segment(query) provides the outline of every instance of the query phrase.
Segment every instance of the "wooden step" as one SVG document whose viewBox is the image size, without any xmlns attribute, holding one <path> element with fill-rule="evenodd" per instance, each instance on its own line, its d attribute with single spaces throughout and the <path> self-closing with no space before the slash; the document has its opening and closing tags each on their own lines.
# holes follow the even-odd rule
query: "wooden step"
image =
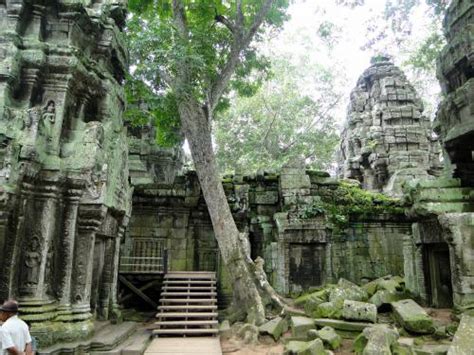
<svg viewBox="0 0 474 355">
<path fill-rule="evenodd" d="M 168 335 L 172 334 L 181 335 L 189 335 L 208 334 L 218 334 L 219 330 L 215 328 L 202 328 L 198 329 L 194 328 L 188 329 L 184 329 L 178 328 L 180 329 L 159 329 L 153 330 L 152 334 L 156 336 L 157 335 Z"/>
<path fill-rule="evenodd" d="M 166 312 L 164 313 L 157 313 L 156 316 L 158 318 L 182 318 L 180 317 L 187 318 L 192 318 L 217 317 L 219 313 L 215 312 Z"/>
<path fill-rule="evenodd" d="M 211 285 L 215 285 L 217 281 L 213 280 L 165 280 L 163 284 L 165 285 L 163 286 L 172 285 L 181 285 L 185 284 L 194 285 L 206 285 L 210 284 Z"/>
<path fill-rule="evenodd" d="M 160 299 L 160 302 L 163 303 L 185 303 L 183 304 L 190 303 L 215 303 L 218 301 L 215 299 L 191 299 L 175 298 L 172 298 L 168 299 Z"/>
<path fill-rule="evenodd" d="M 171 321 L 167 320 L 165 321 L 158 321 L 154 323 L 157 326 L 180 326 L 184 327 L 189 326 L 202 326 L 217 325 L 219 321 L 215 320 L 183 320 Z"/>
<path fill-rule="evenodd" d="M 164 278 L 165 280 L 180 279 L 190 279 L 188 280 L 204 279 L 215 280 L 215 275 L 205 274 L 198 274 L 194 275 L 188 274 L 175 274 L 171 275 L 169 274 L 165 274 Z"/>
<path fill-rule="evenodd" d="M 200 290 L 215 291 L 217 287 L 213 286 L 200 285 L 178 286 L 169 286 L 165 285 L 162 289 L 164 291 L 181 291 L 183 292 L 187 290 L 191 292 Z"/>
<path fill-rule="evenodd" d="M 200 291 L 194 292 L 186 292 L 188 291 L 182 292 L 169 292 L 165 291 L 161 293 L 161 297 L 166 297 L 166 298 L 171 296 L 174 297 L 197 297 L 195 296 L 213 297 L 217 296 L 217 292 L 198 292 Z"/>
<path fill-rule="evenodd" d="M 168 311 L 187 310 L 217 310 L 217 305 L 160 305 L 157 310 L 164 311 Z"/>
</svg>

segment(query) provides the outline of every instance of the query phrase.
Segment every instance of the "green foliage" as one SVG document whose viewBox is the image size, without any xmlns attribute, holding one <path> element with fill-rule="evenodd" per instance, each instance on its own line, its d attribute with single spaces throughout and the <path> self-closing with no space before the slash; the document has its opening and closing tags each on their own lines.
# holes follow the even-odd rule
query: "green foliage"
<svg viewBox="0 0 474 355">
<path fill-rule="evenodd" d="M 325 216 L 328 222 L 337 228 L 342 229 L 347 226 L 351 218 L 355 218 L 359 217 L 364 218 L 374 215 L 379 215 L 384 213 L 397 214 L 403 214 L 404 210 L 402 202 L 398 199 L 388 197 L 380 193 L 375 193 L 364 190 L 357 186 L 345 182 L 341 182 L 337 189 L 334 190 L 320 201 L 315 202 L 301 211 L 299 216 L 302 218 L 310 218 L 321 215 Z"/>
<path fill-rule="evenodd" d="M 157 134 L 156 139 L 158 145 L 165 147 L 171 147 L 181 142 L 182 138 L 180 132 L 180 122 L 177 113 L 176 102 L 171 92 L 163 95 L 157 95 L 145 84 L 141 81 L 128 77 L 126 81 L 125 88 L 127 103 L 127 108 L 124 114 L 124 119 L 133 127 L 151 124 L 155 125 Z"/>
<path fill-rule="evenodd" d="M 405 65 L 411 65 L 413 68 L 426 71 L 435 70 L 436 60 L 442 48 L 444 47 L 445 43 L 444 37 L 439 32 L 434 32 L 422 41 L 419 45 L 418 49 L 411 54 L 409 58 L 405 63 Z"/>
<path fill-rule="evenodd" d="M 330 168 L 333 152 L 338 140 L 334 126 L 333 109 L 339 101 L 340 95 L 334 91 L 334 78 L 327 68 L 316 66 L 309 68 L 297 65 L 293 65 L 286 60 L 275 60 L 272 66 L 271 77 L 254 96 L 234 98 L 228 111 L 216 116 L 215 129 L 216 154 L 222 173 L 230 173 L 236 170 L 247 175 L 258 170 L 278 170 L 289 161 L 294 159 L 303 160 L 311 167 L 319 170 Z M 301 84 L 306 81 L 310 82 L 309 86 L 314 93 L 304 90 Z"/>
<path fill-rule="evenodd" d="M 231 30 L 225 24 L 227 20 L 235 25 L 237 16 L 236 1 L 218 0 L 183 0 L 185 32 L 181 31 L 173 16 L 173 5 L 171 0 L 130 0 L 129 5 L 130 14 L 126 33 L 131 56 L 132 75 L 134 80 L 146 83 L 162 99 L 147 101 L 149 111 L 154 112 L 159 131 L 158 139 L 167 144 L 175 141 L 179 118 L 176 99 L 185 93 L 204 105 L 208 99 L 212 88 L 221 78 L 221 74 L 232 53 L 233 31 L 240 31 L 244 34 L 248 32 L 264 0 L 243 1 L 242 11 L 244 16 L 242 27 Z M 253 45 L 241 50 L 239 62 L 230 88 L 246 96 L 253 95 L 266 77 L 268 60 L 259 55 Z M 288 0 L 275 0 L 271 9 L 265 18 L 262 26 L 278 28 L 287 17 L 285 10 L 288 5 Z M 229 106 L 227 98 L 222 97 L 215 110 L 222 110 Z M 135 120 L 138 116 L 138 112 L 131 112 L 130 116 Z M 161 109 L 161 114 L 155 113 Z M 165 132 L 169 128 L 172 132 Z"/>
</svg>

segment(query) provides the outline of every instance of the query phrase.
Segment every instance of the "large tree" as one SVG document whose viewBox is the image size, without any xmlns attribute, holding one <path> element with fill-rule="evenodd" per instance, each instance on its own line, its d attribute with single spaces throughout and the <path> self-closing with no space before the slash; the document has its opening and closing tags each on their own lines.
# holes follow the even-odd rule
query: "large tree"
<svg viewBox="0 0 474 355">
<path fill-rule="evenodd" d="M 305 161 L 307 166 L 316 169 L 330 169 L 336 145 L 339 139 L 335 129 L 335 109 L 342 100 L 342 94 L 335 88 L 333 72 L 320 65 L 307 66 L 302 63 L 292 64 L 287 58 L 272 59 L 271 71 L 273 75 L 265 82 L 257 93 L 249 97 L 240 97 L 232 99 L 230 109 L 215 116 L 215 135 L 218 162 L 222 172 L 231 172 L 235 170 L 247 174 L 260 170 L 279 169 L 291 160 Z"/>
<path fill-rule="evenodd" d="M 238 90 L 247 91 L 253 87 L 252 80 L 257 77 L 256 71 L 266 68 L 265 61 L 257 55 L 252 43 L 258 40 L 260 31 L 265 27 L 280 27 L 286 16 L 287 0 L 157 0 L 151 1 L 135 0 L 128 3 L 132 13 L 128 26 L 129 38 L 134 76 L 142 80 L 162 97 L 161 109 L 164 114 L 179 119 L 183 133 L 188 141 L 195 167 L 210 216 L 223 261 L 226 266 L 234 285 L 234 301 L 250 321 L 260 323 L 264 321 L 265 312 L 261 296 L 262 288 L 255 276 L 255 265 L 246 255 L 239 239 L 239 232 L 231 214 L 218 172 L 211 138 L 211 124 L 215 111 L 225 103 L 223 99 L 231 84 Z"/>
</svg>

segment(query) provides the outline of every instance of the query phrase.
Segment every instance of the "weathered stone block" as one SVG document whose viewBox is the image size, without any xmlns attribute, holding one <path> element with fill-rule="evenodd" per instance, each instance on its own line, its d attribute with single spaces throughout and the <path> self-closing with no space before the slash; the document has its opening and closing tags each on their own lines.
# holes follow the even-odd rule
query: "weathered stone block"
<svg viewBox="0 0 474 355">
<path fill-rule="evenodd" d="M 323 345 L 323 343 L 320 339 L 316 339 L 308 342 L 300 341 L 291 341 L 286 344 L 285 349 L 285 355 L 328 355 Z"/>
<path fill-rule="evenodd" d="M 318 305 L 317 305 L 311 314 L 312 318 L 330 318 L 337 319 L 341 318 L 342 308 L 337 304 L 333 302 L 325 302 Z"/>
<path fill-rule="evenodd" d="M 350 320 L 369 321 L 375 323 L 377 319 L 377 308 L 374 304 L 349 300 L 345 300 L 343 305 L 342 316 L 345 319 Z"/>
<path fill-rule="evenodd" d="M 278 341 L 282 334 L 283 333 L 288 329 L 288 324 L 286 320 L 281 317 L 277 317 L 260 326 L 259 329 L 260 334 L 268 334 L 272 336 L 275 340 L 276 341 Z"/>
<path fill-rule="evenodd" d="M 445 344 L 427 344 L 419 347 L 414 347 L 413 350 L 413 354 L 416 355 L 447 355 L 450 348 L 450 346 Z M 458 354 L 464 354 L 462 353 L 455 353 Z"/>
<path fill-rule="evenodd" d="M 368 299 L 367 292 L 360 287 L 353 283 L 349 281 L 344 279 L 340 279 L 337 285 L 330 293 L 329 297 L 329 301 L 332 302 L 342 308 L 344 300 L 365 301 Z"/>
<path fill-rule="evenodd" d="M 369 302 L 373 304 L 378 308 L 406 298 L 406 295 L 403 293 L 391 293 L 390 291 L 386 290 L 380 290 L 375 293 L 369 300 Z"/>
<path fill-rule="evenodd" d="M 341 336 L 337 334 L 335 330 L 332 327 L 326 326 L 321 329 L 321 330 L 317 331 L 317 335 L 323 342 L 325 344 L 331 349 L 334 350 L 340 347 L 342 342 L 342 340 Z"/>
<path fill-rule="evenodd" d="M 265 191 L 256 191 L 254 194 L 254 199 L 252 202 L 256 204 L 268 205 L 272 205 L 278 203 L 279 198 L 278 191 L 267 190 Z"/>
<path fill-rule="evenodd" d="M 373 323 L 359 322 L 349 321 L 330 319 L 326 319 L 320 318 L 322 319 L 315 319 L 314 322 L 317 326 L 323 327 L 325 326 L 329 326 L 337 330 L 352 332 L 362 332 L 365 328 L 373 326 Z"/>
<path fill-rule="evenodd" d="M 408 331 L 419 334 L 428 334 L 434 332 L 434 327 L 433 320 L 428 315 L 423 308 L 414 301 L 410 299 L 406 299 L 397 302 L 393 302 L 392 305 L 394 315 L 398 322 Z"/>
<path fill-rule="evenodd" d="M 392 345 L 396 344 L 399 335 L 396 329 L 392 329 L 386 325 L 374 325 L 373 327 L 367 328 L 357 337 L 354 343 L 354 350 L 356 354 L 371 355 L 392 355 L 392 350 L 391 352 Z"/>
<path fill-rule="evenodd" d="M 315 324 L 313 319 L 307 317 L 297 316 L 292 316 L 290 320 L 290 324 L 292 332 L 293 337 L 295 337 L 301 339 L 306 339 L 308 330 L 313 329 L 315 328 Z"/>
<path fill-rule="evenodd" d="M 448 352 L 448 355 L 468 354 L 473 352 L 474 346 L 474 316 L 464 314 L 461 319 L 458 329 L 455 334 L 451 347 Z"/>
</svg>

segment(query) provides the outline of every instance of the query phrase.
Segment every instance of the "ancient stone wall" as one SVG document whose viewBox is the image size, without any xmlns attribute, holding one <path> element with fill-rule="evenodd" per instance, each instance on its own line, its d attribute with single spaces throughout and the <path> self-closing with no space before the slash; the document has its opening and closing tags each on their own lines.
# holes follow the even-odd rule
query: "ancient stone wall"
<svg viewBox="0 0 474 355">
<path fill-rule="evenodd" d="M 409 214 L 418 221 L 413 226 L 413 238 L 406 240 L 404 246 L 407 286 L 428 303 L 437 306 L 450 306 L 449 302 L 460 311 L 474 308 L 474 259 L 473 255 L 474 235 L 473 155 L 474 119 L 474 85 L 473 70 L 474 27 L 472 19 L 474 15 L 474 5 L 471 1 L 453 0 L 447 10 L 444 25 L 447 42 L 438 59 L 438 75 L 444 95 L 438 111 L 435 123 L 435 130 L 439 135 L 453 174 L 449 177 L 430 181 L 413 181 L 406 187 L 406 196 L 413 205 Z"/>
<path fill-rule="evenodd" d="M 356 87 L 352 92 L 347 117 L 347 122 L 343 132 L 340 153 L 340 173 L 341 177 L 356 179 L 361 182 L 364 189 L 383 192 L 393 195 L 402 195 L 401 184 L 405 181 L 415 178 L 420 178 L 438 174 L 440 168 L 438 145 L 432 134 L 430 119 L 423 115 L 423 104 L 412 85 L 408 81 L 403 72 L 386 57 L 375 57 L 372 61 L 372 65 L 362 74 L 357 83 Z"/>
<path fill-rule="evenodd" d="M 287 167 L 279 174 L 264 173 L 256 176 L 230 176 L 224 178 L 223 183 L 233 213 L 240 230 L 248 232 L 252 259 L 261 256 L 265 258 L 265 269 L 274 287 L 283 293 L 298 292 L 309 287 L 335 281 L 342 277 L 358 282 L 383 276 L 388 274 L 397 275 L 403 274 L 403 250 L 401 246 L 406 235 L 411 233 L 410 222 L 400 213 L 390 213 L 361 217 L 354 216 L 343 228 L 335 228 L 324 213 L 306 216 L 304 212 L 338 189 L 340 182 L 321 172 L 308 172 L 302 167 Z M 135 186 L 133 198 L 133 212 L 128 233 L 122 248 L 124 256 L 134 254 L 133 246 L 137 241 L 162 240 L 168 250 L 170 270 L 216 270 L 221 274 L 220 296 L 229 301 L 232 289 L 226 282 L 226 273 L 220 262 L 216 243 L 205 203 L 201 195 L 196 175 L 192 172 L 182 176 L 177 176 L 172 183 L 158 182 Z"/>
<path fill-rule="evenodd" d="M 128 149 L 122 115 L 125 105 L 122 83 L 127 64 L 127 52 L 123 44 L 122 31 L 125 19 L 124 2 L 59 1 L 14 1 L 0 2 L 0 187 L 1 191 L 0 246 L 0 299 L 15 298 L 19 300 L 23 319 L 32 322 L 32 332 L 39 337 L 41 345 L 88 336 L 93 330 L 93 316 L 103 319 L 119 317 L 116 300 L 116 292 L 120 238 L 127 224 L 130 210 L 131 192 L 128 181 Z"/>
</svg>

